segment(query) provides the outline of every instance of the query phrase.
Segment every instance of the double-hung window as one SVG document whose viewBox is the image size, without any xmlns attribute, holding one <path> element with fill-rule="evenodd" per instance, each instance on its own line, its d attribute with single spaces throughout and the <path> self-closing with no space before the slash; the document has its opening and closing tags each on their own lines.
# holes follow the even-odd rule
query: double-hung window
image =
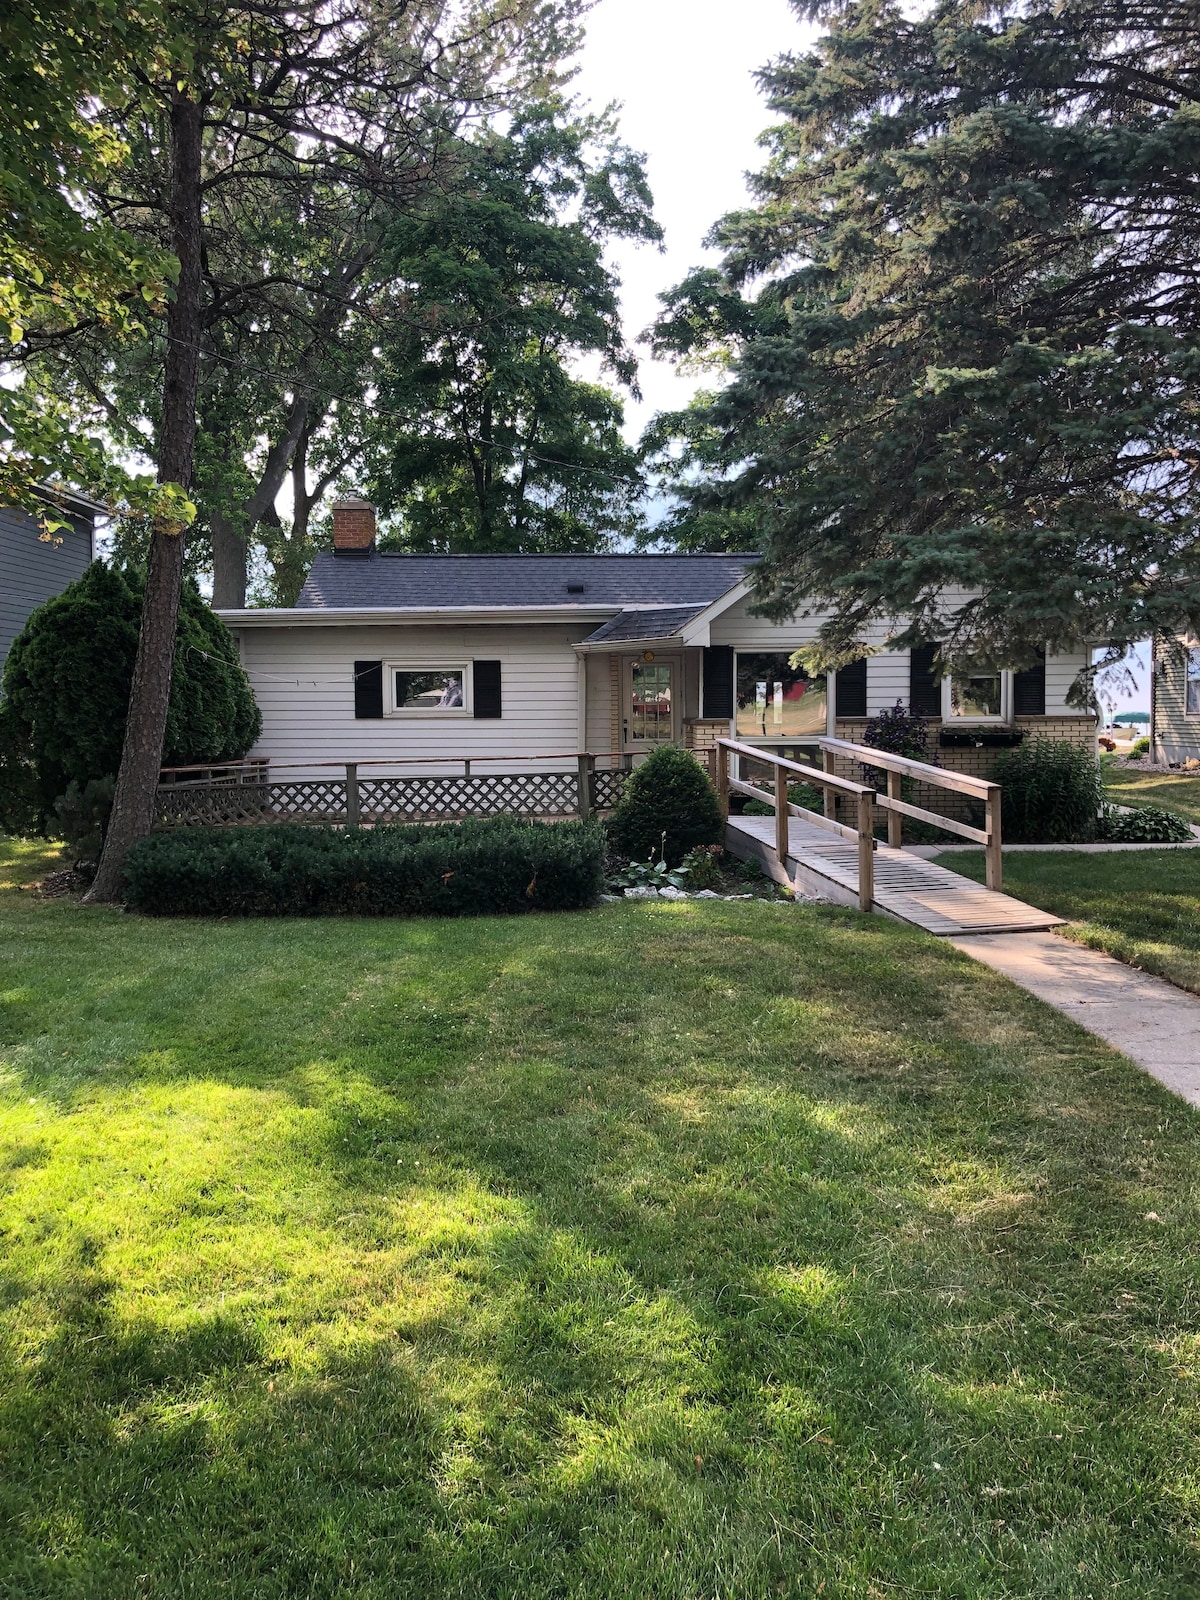
<svg viewBox="0 0 1200 1600">
<path fill-rule="evenodd" d="M 736 732 L 738 737 L 763 740 L 784 740 L 825 734 L 827 730 L 826 679 L 793 667 L 789 652 L 747 652 L 737 651 L 735 676 Z"/>
</svg>

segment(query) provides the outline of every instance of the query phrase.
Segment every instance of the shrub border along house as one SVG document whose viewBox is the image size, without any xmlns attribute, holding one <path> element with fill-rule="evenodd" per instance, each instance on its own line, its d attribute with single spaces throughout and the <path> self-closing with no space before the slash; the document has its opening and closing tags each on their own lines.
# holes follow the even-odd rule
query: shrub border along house
<svg viewBox="0 0 1200 1600">
<path fill-rule="evenodd" d="M 606 837 L 598 820 L 545 823 L 502 817 L 435 825 L 353 829 L 283 824 L 259 827 L 190 829 L 153 834 L 134 847 L 127 861 L 128 905 L 148 915 L 233 916 L 440 916 L 578 909 L 594 902 L 602 887 Z"/>
</svg>

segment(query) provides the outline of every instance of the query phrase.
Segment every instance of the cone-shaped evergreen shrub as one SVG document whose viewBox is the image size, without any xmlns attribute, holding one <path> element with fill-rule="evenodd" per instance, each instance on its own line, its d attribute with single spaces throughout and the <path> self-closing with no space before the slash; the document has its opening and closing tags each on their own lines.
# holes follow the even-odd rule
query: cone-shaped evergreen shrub
<svg viewBox="0 0 1200 1600">
<path fill-rule="evenodd" d="M 617 848 L 634 859 L 657 858 L 661 846 L 669 866 L 678 865 L 686 853 L 695 847 L 724 843 L 724 824 L 719 801 L 708 777 L 691 754 L 675 746 L 659 746 L 632 773 L 610 821 L 610 833 Z"/>
<path fill-rule="evenodd" d="M 44 817 L 73 780 L 83 788 L 90 780 L 114 775 L 118 768 L 139 629 L 142 582 L 140 576 L 95 562 L 60 594 L 36 609 L 12 646 L 4 666 L 3 685 L 6 715 L 12 720 L 12 742 L 27 752 L 36 772 L 39 800 Z M 259 733 L 261 718 L 231 635 L 189 579 L 183 589 L 164 753 L 165 765 L 231 760 L 243 756 Z"/>
</svg>

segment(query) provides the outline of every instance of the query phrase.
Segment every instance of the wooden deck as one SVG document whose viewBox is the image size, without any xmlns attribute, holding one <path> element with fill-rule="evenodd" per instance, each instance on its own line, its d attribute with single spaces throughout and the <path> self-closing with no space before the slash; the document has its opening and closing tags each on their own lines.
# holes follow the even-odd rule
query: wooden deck
<svg viewBox="0 0 1200 1600">
<path fill-rule="evenodd" d="M 1044 930 L 1060 925 L 1063 920 L 967 879 L 932 862 L 881 844 L 875 854 L 875 910 L 940 936 Z M 775 848 L 775 819 L 771 816 L 729 817 L 726 845 L 739 858 L 757 857 L 775 881 L 791 883 L 802 892 L 820 894 L 839 903 L 856 904 L 858 891 L 858 845 L 794 816 L 790 823 L 790 853 L 785 867 L 779 863 Z"/>
</svg>

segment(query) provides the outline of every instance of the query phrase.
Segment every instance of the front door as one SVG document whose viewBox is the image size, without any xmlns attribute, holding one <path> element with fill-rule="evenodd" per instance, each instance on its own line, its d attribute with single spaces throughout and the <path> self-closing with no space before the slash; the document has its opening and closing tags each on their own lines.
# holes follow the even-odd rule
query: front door
<svg viewBox="0 0 1200 1600">
<path fill-rule="evenodd" d="M 624 674 L 623 749 L 632 753 L 649 751 L 659 745 L 677 741 L 678 734 L 679 698 L 681 664 L 679 658 L 654 654 L 650 658 L 633 658 L 627 661 Z"/>
</svg>

